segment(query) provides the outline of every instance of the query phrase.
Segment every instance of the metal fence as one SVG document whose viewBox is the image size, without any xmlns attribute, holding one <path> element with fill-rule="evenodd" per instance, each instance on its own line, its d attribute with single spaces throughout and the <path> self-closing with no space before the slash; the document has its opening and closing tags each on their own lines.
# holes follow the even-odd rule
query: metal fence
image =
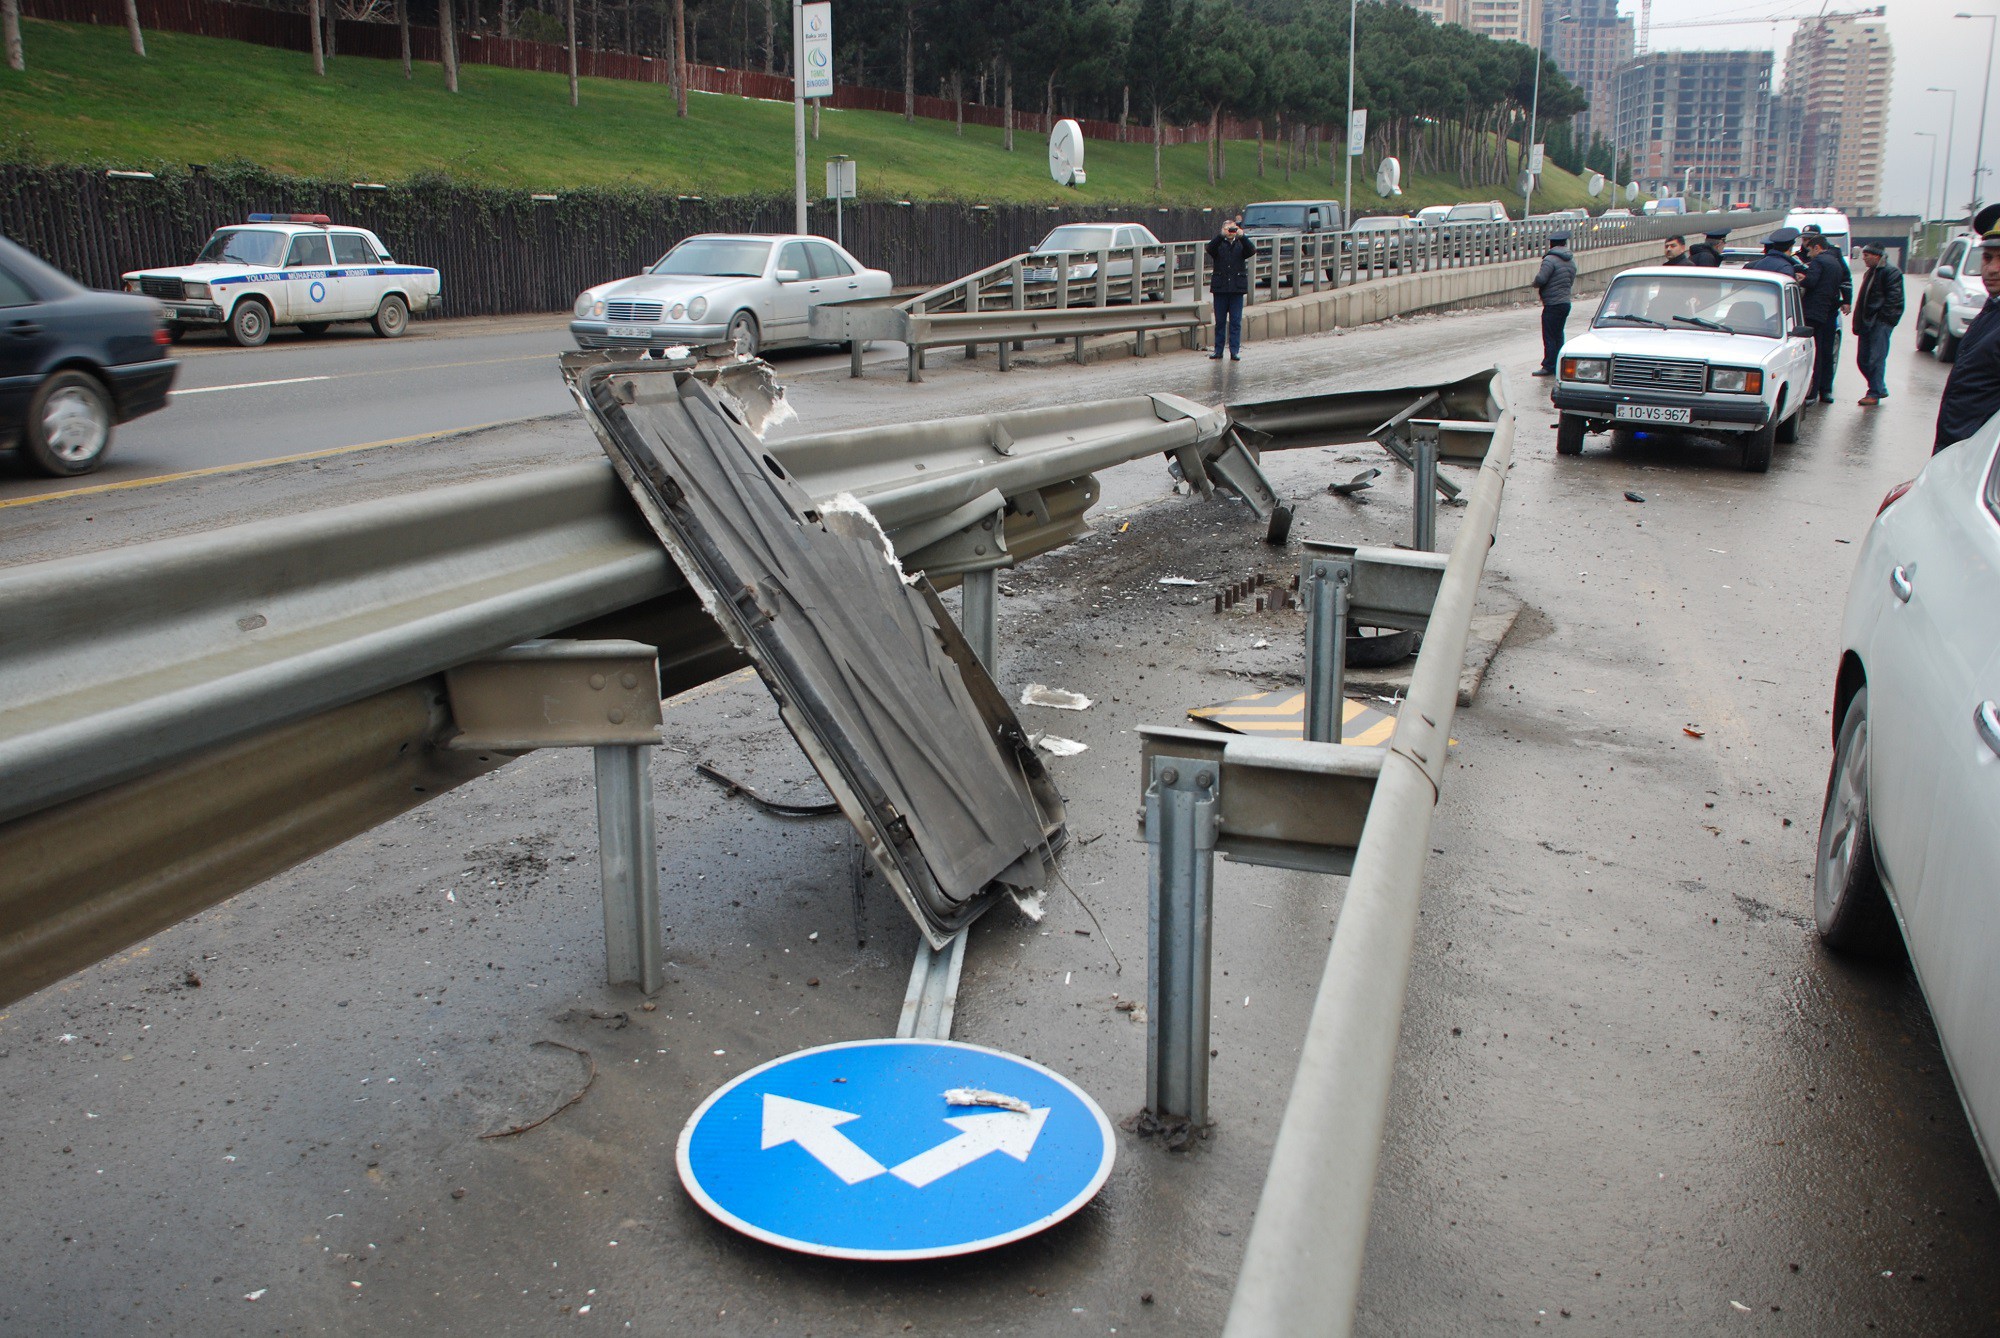
<svg viewBox="0 0 2000 1338">
<path fill-rule="evenodd" d="M 241 221 L 251 212 L 316 212 L 376 231 L 400 260 L 437 267 L 444 273 L 445 314 L 466 316 L 567 310 L 583 288 L 640 271 L 688 234 L 717 231 L 790 231 L 793 206 L 788 199 L 715 199 L 659 193 L 586 189 L 539 198 L 527 192 L 428 180 L 382 189 L 248 172 L 187 170 L 149 180 L 111 177 L 91 169 L 0 166 L 0 231 L 91 286 L 116 287 L 121 274 L 134 268 L 187 263 L 215 227 Z M 1033 247 L 1050 228 L 1087 217 L 1068 207 L 885 202 L 848 203 L 841 222 L 845 242 L 865 263 L 888 270 L 899 285 L 938 285 Z M 1089 216 L 1142 220 L 1159 235 L 1208 236 L 1215 214 L 1192 208 L 1094 206 Z M 813 207 L 811 229 L 829 236 L 835 231 L 831 205 Z"/>
</svg>

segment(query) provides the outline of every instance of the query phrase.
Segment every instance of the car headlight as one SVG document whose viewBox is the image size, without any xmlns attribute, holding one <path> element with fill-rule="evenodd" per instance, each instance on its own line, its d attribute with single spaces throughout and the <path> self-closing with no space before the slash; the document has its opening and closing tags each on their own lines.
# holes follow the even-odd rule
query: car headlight
<svg viewBox="0 0 2000 1338">
<path fill-rule="evenodd" d="M 184 284 L 184 294 L 187 299 L 206 300 L 210 295 L 209 287 L 206 283 L 196 282 L 189 282 Z"/>
<path fill-rule="evenodd" d="M 688 303 L 686 310 L 687 318 L 692 321 L 699 321 L 706 315 L 708 308 L 708 300 L 704 297 L 699 296 Z"/>
<path fill-rule="evenodd" d="M 684 304 L 676 302 L 669 308 L 667 313 L 670 319 L 677 321 L 682 320 L 687 312 Z"/>
<path fill-rule="evenodd" d="M 1601 358 L 1562 358 L 1561 363 L 1561 379 L 1572 381 L 1604 383 L 1608 381 L 1609 360 Z"/>
<path fill-rule="evenodd" d="M 1729 393 L 1760 394 L 1762 387 L 1762 375 L 1760 370 L 1724 367 L 1710 368 L 1709 379 L 1709 389 L 1714 392 Z"/>
<path fill-rule="evenodd" d="M 140 280 L 136 278 L 130 278 L 125 280 L 125 290 L 131 293 L 142 293 L 142 285 Z"/>
<path fill-rule="evenodd" d="M 574 317 L 585 318 L 592 314 L 593 299 L 591 294 L 587 291 L 577 297 L 573 310 Z"/>
</svg>

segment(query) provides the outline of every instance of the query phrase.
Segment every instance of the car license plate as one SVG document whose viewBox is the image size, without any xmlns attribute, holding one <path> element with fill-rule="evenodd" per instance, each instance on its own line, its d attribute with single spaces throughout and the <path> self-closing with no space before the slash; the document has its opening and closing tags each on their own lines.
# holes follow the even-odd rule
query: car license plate
<svg viewBox="0 0 2000 1338">
<path fill-rule="evenodd" d="M 1691 408 L 1624 404 L 1618 404 L 1614 410 L 1614 417 L 1619 420 L 1683 425 L 1692 423 Z"/>
<path fill-rule="evenodd" d="M 652 335 L 651 327 L 636 325 L 613 324 L 608 327 L 608 334 L 613 338 L 650 339 Z"/>
</svg>

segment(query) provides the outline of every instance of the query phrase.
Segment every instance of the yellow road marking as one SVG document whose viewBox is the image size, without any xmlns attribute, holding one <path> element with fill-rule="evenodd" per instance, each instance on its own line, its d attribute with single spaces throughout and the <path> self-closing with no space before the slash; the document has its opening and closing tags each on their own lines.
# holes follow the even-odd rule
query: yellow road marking
<svg viewBox="0 0 2000 1338">
<path fill-rule="evenodd" d="M 291 455 L 185 471 L 0 501 L 0 509 L 127 490 L 173 482 L 324 458 L 368 450 L 415 443 L 530 421 L 526 417 L 438 430 L 419 434 L 331 448 Z"/>
</svg>

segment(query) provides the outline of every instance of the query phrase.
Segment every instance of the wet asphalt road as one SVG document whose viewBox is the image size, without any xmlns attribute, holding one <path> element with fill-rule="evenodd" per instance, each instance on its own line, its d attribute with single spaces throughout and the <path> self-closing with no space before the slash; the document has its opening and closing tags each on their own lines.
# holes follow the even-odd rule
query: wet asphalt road
<svg viewBox="0 0 2000 1338">
<path fill-rule="evenodd" d="M 796 1047 L 892 1031 L 915 933 L 884 898 L 853 910 L 847 829 L 760 816 L 691 773 L 707 757 L 768 793 L 813 797 L 817 786 L 758 685 L 737 677 L 676 699 L 655 764 L 671 982 L 652 1010 L 602 984 L 588 760 L 538 753 L 0 1014 L 0 1258 L 0 1332 L 548 1333 L 562 1323 L 637 1334 L 1214 1333 L 1220 1326 L 1343 883 L 1227 864 L 1217 871 L 1215 1136 L 1182 1154 L 1121 1134 L 1118 1167 L 1098 1200 L 1065 1227 L 983 1258 L 915 1268 L 820 1264 L 752 1244 L 709 1222 L 678 1189 L 671 1146 L 688 1111 L 721 1080 Z M 2000 1328 L 2000 1215 L 1907 969 L 1851 966 L 1819 950 L 1809 925 L 1811 854 L 1827 760 L 1833 643 L 1856 545 L 1884 490 L 1922 466 L 1942 368 L 1897 348 L 1887 409 L 1824 408 L 1764 477 L 1737 473 L 1720 450 L 1604 442 L 1559 462 L 1533 363 L 1532 311 L 1436 318 L 1252 349 L 1236 370 L 1183 355 L 1076 371 L 943 368 L 924 386 L 809 378 L 793 389 L 807 429 L 1163 388 L 1213 400 L 1451 376 L 1500 360 L 1523 414 L 1492 570 L 1497 588 L 1527 606 L 1457 734 L 1438 819 L 1367 1262 L 1360 1328 L 1367 1333 L 1988 1333 Z M 1022 712 L 1092 750 L 1054 763 L 1079 842 L 1060 889 L 1039 926 L 1003 908 L 974 930 L 955 1035 L 1028 1054 L 1073 1076 L 1118 1120 L 1141 1103 L 1144 1027 L 1116 1004 L 1144 996 L 1145 848 L 1135 838 L 1136 726 L 1297 677 L 1299 623 L 1289 615 L 1211 615 L 1202 593 L 1156 585 L 1163 573 L 1217 581 L 1292 569 L 1235 504 L 1161 497 L 1165 474 L 1147 461 L 1107 479 L 1108 515 L 1093 538 L 1004 577 L 1002 684 L 1053 683 L 1098 699 L 1088 713 Z M 580 424 L 561 423 L 0 510 L 0 562 L 591 454 Z M 1280 490 L 1303 499 L 1296 534 L 1390 543 L 1408 532 L 1401 470 L 1356 503 L 1320 491 L 1372 455 L 1360 448 L 1271 459 Z M 518 1139 L 477 1137 L 547 1112 L 585 1080 L 585 1061 L 540 1039 L 588 1049 L 597 1070 L 584 1101 Z"/>
</svg>

